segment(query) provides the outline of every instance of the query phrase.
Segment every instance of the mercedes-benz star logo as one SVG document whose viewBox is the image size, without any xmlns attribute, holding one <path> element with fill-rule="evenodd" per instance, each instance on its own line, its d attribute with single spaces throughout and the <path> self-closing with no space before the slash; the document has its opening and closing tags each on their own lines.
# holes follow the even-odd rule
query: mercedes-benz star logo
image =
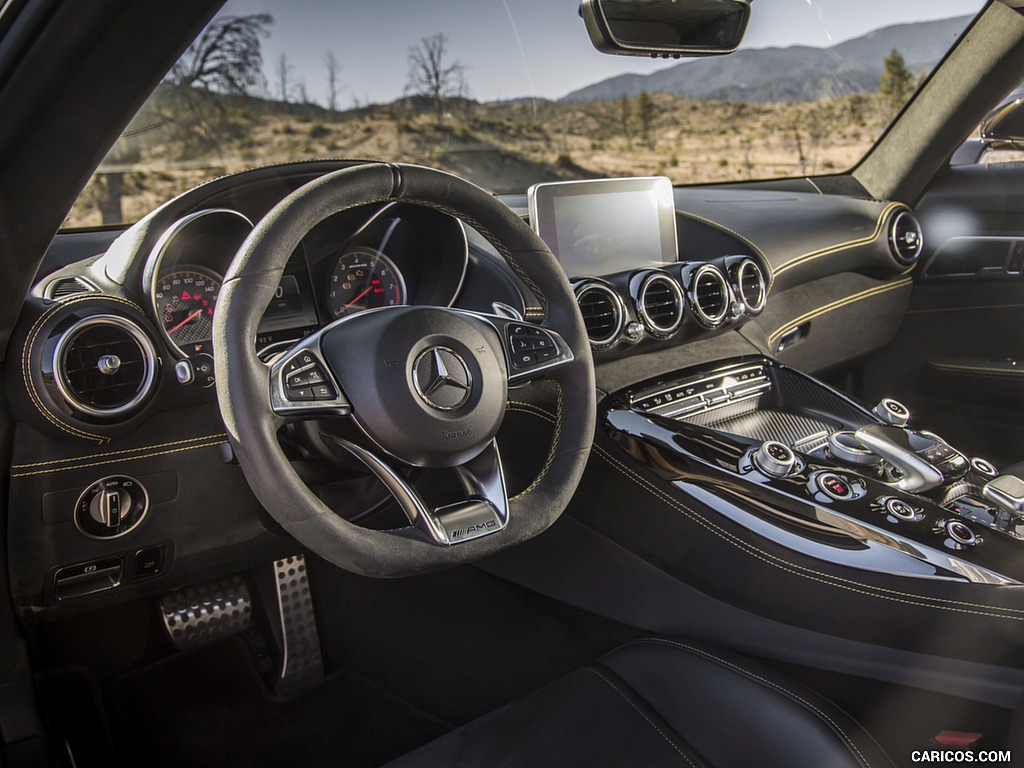
<svg viewBox="0 0 1024 768">
<path fill-rule="evenodd" d="M 463 359 L 454 351 L 446 347 L 434 346 L 426 350 L 419 355 L 413 365 L 413 382 L 418 395 L 429 405 L 435 409 L 447 411 L 460 407 L 468 400 L 472 389 L 472 377 Z"/>
</svg>

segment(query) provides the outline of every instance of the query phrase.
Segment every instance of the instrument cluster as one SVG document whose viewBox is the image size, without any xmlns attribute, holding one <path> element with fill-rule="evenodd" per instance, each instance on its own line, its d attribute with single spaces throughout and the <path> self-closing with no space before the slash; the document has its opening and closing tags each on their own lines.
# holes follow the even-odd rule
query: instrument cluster
<svg viewBox="0 0 1024 768">
<path fill-rule="evenodd" d="M 275 295 L 262 319 L 256 341 L 260 354 L 268 359 L 325 324 L 370 309 L 408 304 L 450 306 L 459 293 L 468 265 L 468 243 L 462 223 L 448 215 L 417 206 L 393 203 L 340 212 L 313 228 L 287 262 Z M 255 226 L 242 213 L 226 208 L 210 208 L 183 217 L 166 230 L 148 256 L 143 278 L 150 309 L 166 346 L 178 360 L 213 354 L 212 329 L 219 291 L 232 260 Z"/>
</svg>

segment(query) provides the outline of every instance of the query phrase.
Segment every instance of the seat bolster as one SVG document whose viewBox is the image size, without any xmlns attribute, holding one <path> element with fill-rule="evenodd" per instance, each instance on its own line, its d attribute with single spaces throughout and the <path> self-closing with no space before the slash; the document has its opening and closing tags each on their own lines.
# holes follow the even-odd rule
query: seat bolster
<svg viewBox="0 0 1024 768">
<path fill-rule="evenodd" d="M 742 768 L 753 765 L 763 768 L 790 768 L 804 765 L 819 768 L 892 768 L 891 760 L 863 728 L 834 704 L 773 670 L 732 654 L 667 640 L 654 639 L 637 641 L 615 650 L 600 662 L 617 675 L 686 742 L 716 768 Z"/>
</svg>

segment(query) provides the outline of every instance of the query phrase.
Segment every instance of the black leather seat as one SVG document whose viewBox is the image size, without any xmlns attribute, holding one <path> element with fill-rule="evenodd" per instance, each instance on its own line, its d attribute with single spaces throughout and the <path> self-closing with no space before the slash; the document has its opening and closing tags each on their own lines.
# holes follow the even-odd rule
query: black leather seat
<svg viewBox="0 0 1024 768">
<path fill-rule="evenodd" d="M 575 672 L 515 702 L 462 727 L 390 764 L 392 768 L 419 766 L 499 767 L 592 766 L 688 766 L 692 768 L 881 768 L 893 765 L 877 743 L 852 719 L 833 704 L 783 676 L 740 657 L 687 644 L 645 639 L 617 649 L 593 666 Z"/>
</svg>

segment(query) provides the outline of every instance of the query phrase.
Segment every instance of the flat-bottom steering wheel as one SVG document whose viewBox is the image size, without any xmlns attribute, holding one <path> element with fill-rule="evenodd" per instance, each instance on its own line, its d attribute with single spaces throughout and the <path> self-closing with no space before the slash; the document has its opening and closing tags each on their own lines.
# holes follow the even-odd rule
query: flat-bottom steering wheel
<svg viewBox="0 0 1024 768">
<path fill-rule="evenodd" d="M 213 328 L 218 398 L 228 435 L 251 488 L 267 511 L 300 543 L 337 566 L 368 576 L 395 577 L 469 561 L 529 539 L 549 527 L 565 508 L 582 475 L 592 441 L 596 411 L 593 363 L 583 322 L 566 277 L 543 241 L 515 214 L 486 191 L 451 174 L 411 165 L 367 164 L 325 175 L 287 196 L 262 219 L 237 253 L 221 288 Z M 486 238 L 536 297 L 544 312 L 539 324 L 433 305 L 374 309 L 337 320 L 303 340 L 269 367 L 258 358 L 254 343 L 258 325 L 277 288 L 290 255 L 313 226 L 336 213 L 362 205 L 389 202 L 417 204 L 455 216 Z M 408 518 L 409 526 L 387 532 L 351 524 L 328 508 L 297 475 L 278 442 L 278 431 L 291 420 L 349 418 L 354 428 L 336 440 L 384 483 Z M 538 379 L 552 381 L 558 398 L 550 445 L 536 447 L 546 457 L 537 477 L 521 492 L 509 499 L 495 437 L 504 417 L 509 387 Z M 453 468 L 466 498 L 438 508 L 431 507 L 405 478 L 404 467 Z"/>
</svg>

